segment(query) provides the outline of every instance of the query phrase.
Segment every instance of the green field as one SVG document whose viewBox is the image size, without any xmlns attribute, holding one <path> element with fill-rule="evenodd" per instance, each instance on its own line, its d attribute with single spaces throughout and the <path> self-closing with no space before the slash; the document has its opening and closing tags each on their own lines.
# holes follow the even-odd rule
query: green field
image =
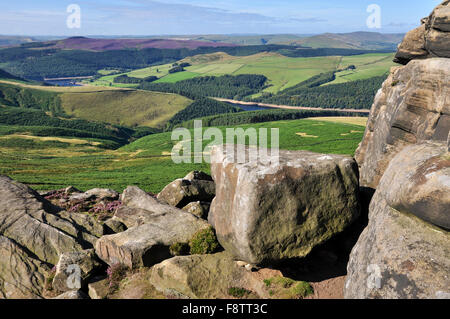
<svg viewBox="0 0 450 319">
<path fill-rule="evenodd" d="M 174 94 L 135 90 L 110 90 L 88 93 L 65 93 L 61 95 L 62 106 L 65 112 L 78 118 L 115 124 L 123 125 L 131 127 L 140 126 L 145 126 L 159 128 L 163 127 L 174 115 L 192 103 L 190 99 Z"/>
<path fill-rule="evenodd" d="M 266 76 L 269 80 L 270 87 L 264 91 L 275 93 L 281 90 L 295 85 L 315 75 L 330 71 L 335 70 L 340 61 L 340 57 L 324 57 L 302 58 L 291 58 L 276 54 L 263 53 L 245 57 L 234 57 L 226 56 L 221 60 L 197 64 L 186 68 L 187 71 L 197 73 L 204 76 L 209 75 L 220 75 L 229 74 L 233 75 L 246 74 L 258 74 Z"/>
<path fill-rule="evenodd" d="M 395 63 L 393 62 L 394 54 L 381 54 L 378 53 L 374 54 L 369 54 L 347 57 L 342 57 L 339 67 L 339 69 L 346 68 L 351 65 L 357 66 L 355 70 L 349 70 L 338 72 L 336 74 L 336 78 L 334 81 L 324 84 L 325 85 L 341 83 L 358 80 L 362 80 L 387 74 L 391 67 L 395 66 Z"/>
<path fill-rule="evenodd" d="M 128 84 L 114 83 L 113 81 L 115 77 L 122 75 L 128 75 L 129 77 L 142 78 L 152 76 L 156 76 L 162 78 L 169 74 L 169 70 L 172 68 L 172 64 L 165 64 L 163 65 L 154 66 L 123 73 L 110 75 L 106 75 L 102 77 L 91 82 L 90 80 L 84 80 L 83 83 L 89 85 L 101 86 L 126 87 L 133 88 L 138 86 L 138 84 Z M 99 70 L 97 73 L 104 74 L 106 70 Z"/>
<path fill-rule="evenodd" d="M 275 53 L 261 53 L 249 56 L 239 57 L 231 56 L 225 53 L 213 53 L 186 58 L 178 62 L 187 62 L 192 65 L 185 68 L 185 72 L 171 74 L 167 73 L 173 64 L 168 64 L 141 69 L 126 73 L 130 77 L 143 78 L 149 76 L 156 76 L 161 78 L 154 83 L 163 82 L 171 83 L 200 76 L 218 76 L 228 74 L 232 75 L 247 74 L 258 74 L 266 76 L 269 80 L 270 87 L 266 88 L 264 92 L 276 93 L 282 90 L 293 86 L 318 74 L 346 68 L 351 65 L 355 65 L 357 70 L 336 72 L 336 80 L 330 83 L 339 83 L 369 78 L 386 74 L 393 65 L 393 53 L 382 53 L 358 55 L 345 57 L 335 56 L 304 58 L 291 58 Z M 113 78 L 119 75 L 109 75 L 101 78 L 89 84 L 97 85 L 123 87 L 136 87 L 138 84 L 119 84 L 113 83 Z"/>
<path fill-rule="evenodd" d="M 5 174 L 19 181 L 27 183 L 36 189 L 45 190 L 56 189 L 71 185 L 84 190 L 96 187 L 108 187 L 120 191 L 129 185 L 136 185 L 148 191 L 158 192 L 167 184 L 173 180 L 183 176 L 190 171 L 196 169 L 209 171 L 209 164 L 176 164 L 172 162 L 170 153 L 176 142 L 171 140 L 171 132 L 147 136 L 117 150 L 105 150 L 97 147 L 95 140 L 87 139 L 65 139 L 26 137 L 17 134 L 0 137 L 0 174 Z M 246 129 L 250 127 L 259 128 L 280 128 L 280 149 L 307 150 L 323 153 L 332 153 L 353 155 L 363 135 L 364 126 L 351 124 L 334 122 L 303 119 L 304 120 L 283 121 L 237 126 Z M 210 140 L 203 143 L 208 144 Z"/>
</svg>

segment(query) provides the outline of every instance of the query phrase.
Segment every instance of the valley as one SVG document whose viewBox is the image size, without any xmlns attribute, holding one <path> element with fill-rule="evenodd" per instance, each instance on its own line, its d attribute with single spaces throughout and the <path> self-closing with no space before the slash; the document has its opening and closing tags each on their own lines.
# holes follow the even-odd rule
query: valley
<svg viewBox="0 0 450 319">
<path fill-rule="evenodd" d="M 136 70 L 130 72 L 104 76 L 94 81 L 84 81 L 85 84 L 107 86 L 137 87 L 139 85 L 129 84 L 120 84 L 114 83 L 114 78 L 125 73 L 130 77 L 143 78 L 156 75 L 159 79 L 154 83 L 172 83 L 196 77 L 247 74 L 259 74 L 268 77 L 268 87 L 255 96 L 259 96 L 264 92 L 275 93 L 293 86 L 316 75 L 337 70 L 337 79 L 327 84 L 334 84 L 357 80 L 367 79 L 372 77 L 386 75 L 392 65 L 393 53 L 366 54 L 348 57 L 333 56 L 306 58 L 292 58 L 273 53 L 263 53 L 242 57 L 234 57 L 222 52 L 195 56 L 180 60 L 176 63 L 189 63 L 184 72 L 169 74 L 168 70 L 173 66 L 168 64 Z M 356 67 L 351 71 L 338 71 L 351 65 Z"/>
<path fill-rule="evenodd" d="M 364 47 L 326 48 L 317 47 L 312 49 L 278 43 L 270 45 L 247 45 L 215 43 L 204 47 L 198 45 L 211 40 L 125 40 L 75 38 L 40 43 L 36 42 L 0 50 L 0 65 L 10 72 L 0 73 L 0 172 L 41 190 L 56 189 L 71 185 L 83 189 L 95 187 L 109 187 L 119 191 L 131 183 L 155 194 L 170 181 L 192 170 L 210 171 L 207 164 L 173 164 L 170 154 L 175 142 L 170 140 L 170 129 L 179 126 L 192 127 L 193 119 L 202 119 L 205 127 L 216 126 L 224 130 L 228 126 L 246 128 L 253 127 L 280 128 L 280 148 L 353 155 L 362 137 L 366 121 L 355 115 L 366 116 L 370 104 L 364 100 L 371 101 L 375 92 L 371 90 L 361 91 L 359 100 L 349 100 L 353 84 L 375 89 L 378 84 L 362 82 L 385 76 L 392 65 L 393 52 L 364 51 Z M 321 96 L 327 96 L 328 102 L 314 97 L 317 89 L 326 90 Z M 146 45 L 130 52 L 128 45 Z M 26 62 L 31 56 L 36 63 L 33 67 Z M 118 77 L 124 78 L 128 83 L 117 82 Z M 44 81 L 50 77 L 61 82 Z M 179 72 L 171 71 L 178 66 L 182 66 Z M 296 98 L 295 104 L 284 103 Z M 10 71 L 18 71 L 15 76 Z"/>
</svg>

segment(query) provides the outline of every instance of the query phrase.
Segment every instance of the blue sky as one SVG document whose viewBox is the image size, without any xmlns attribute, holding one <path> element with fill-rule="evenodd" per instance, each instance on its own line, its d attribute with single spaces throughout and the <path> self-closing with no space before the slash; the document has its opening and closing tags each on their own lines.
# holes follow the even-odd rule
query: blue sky
<svg viewBox="0 0 450 319">
<path fill-rule="evenodd" d="M 1 7 L 0 16 L 0 34 L 21 35 L 138 35 L 219 34 L 244 34 L 249 33 L 266 34 L 283 33 L 306 34 L 333 32 L 373 31 L 385 33 L 400 33 L 405 32 L 419 25 L 421 18 L 428 15 L 441 0 L 314 0 L 197 0 L 64 0 L 22 0 L 12 1 L 0 0 Z M 78 4 L 81 9 L 81 29 L 69 29 L 66 25 L 68 14 L 65 10 L 69 4 Z M 381 29 L 369 29 L 365 23 L 370 14 L 366 11 L 369 4 L 378 4 L 381 9 Z"/>
</svg>

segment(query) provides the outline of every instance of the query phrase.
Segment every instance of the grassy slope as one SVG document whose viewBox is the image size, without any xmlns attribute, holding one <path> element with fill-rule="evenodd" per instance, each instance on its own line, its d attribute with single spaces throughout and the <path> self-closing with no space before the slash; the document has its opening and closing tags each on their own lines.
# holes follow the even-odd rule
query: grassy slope
<svg viewBox="0 0 450 319">
<path fill-rule="evenodd" d="M 258 74 L 265 75 L 269 80 L 270 87 L 264 91 L 276 93 L 280 90 L 297 84 L 319 73 L 335 70 L 340 60 L 338 57 L 289 58 L 276 54 L 268 54 L 264 53 L 245 57 L 241 57 L 231 58 L 199 64 L 186 68 L 187 71 L 198 73 L 202 75 L 217 75 L 230 74 L 234 75 L 243 74 Z"/>
<path fill-rule="evenodd" d="M 78 118 L 93 120 L 134 127 L 138 126 L 161 127 L 177 113 L 189 105 L 192 101 L 180 95 L 136 90 L 110 90 L 91 93 L 66 93 L 61 96 L 62 105 L 65 112 Z"/>
<path fill-rule="evenodd" d="M 342 69 L 351 65 L 355 65 L 357 69 L 353 70 L 349 70 L 338 72 L 336 74 L 336 80 L 333 81 L 326 84 L 325 85 L 342 83 L 351 81 L 360 80 L 366 79 L 387 74 L 391 67 L 397 65 L 393 62 L 394 54 L 380 54 L 376 53 L 374 54 L 370 54 L 348 57 L 344 57 L 343 56 L 338 68 Z"/>
<path fill-rule="evenodd" d="M 184 97 L 174 94 L 109 87 L 96 87 L 92 86 L 70 87 L 49 87 L 16 83 L 9 81 L 4 81 L 0 80 L 0 83 L 4 83 L 16 85 L 26 88 L 36 89 L 43 91 L 60 93 L 62 107 L 67 114 L 76 116 L 77 118 L 127 126 L 141 126 L 160 127 L 164 126 L 167 121 L 178 112 L 188 106 L 192 101 Z"/>
<path fill-rule="evenodd" d="M 47 141 L 39 141 L 47 144 L 34 148 L 27 144 L 26 148 L 21 148 L 20 143 L 8 144 L 0 144 L 0 174 L 6 174 L 20 181 L 28 183 L 39 189 L 55 189 L 69 185 L 73 185 L 81 189 L 87 189 L 95 187 L 110 187 L 119 191 L 123 190 L 127 185 L 137 185 L 148 191 L 157 192 L 174 179 L 181 177 L 191 170 L 196 169 L 209 171 L 209 164 L 174 164 L 171 159 L 170 153 L 174 143 L 169 132 L 145 137 L 116 151 L 98 149 L 88 140 L 84 144 L 77 140 L 69 144 L 67 140 Z M 266 127 L 280 127 L 280 148 L 285 149 L 300 150 L 300 149 L 326 153 L 336 153 L 353 155 L 363 135 L 364 126 L 305 119 L 300 120 L 263 123 L 250 126 L 255 128 Z M 67 144 L 64 148 L 54 142 Z M 251 125 L 243 125 L 244 129 Z M 314 137 L 301 137 L 305 135 Z"/>
</svg>

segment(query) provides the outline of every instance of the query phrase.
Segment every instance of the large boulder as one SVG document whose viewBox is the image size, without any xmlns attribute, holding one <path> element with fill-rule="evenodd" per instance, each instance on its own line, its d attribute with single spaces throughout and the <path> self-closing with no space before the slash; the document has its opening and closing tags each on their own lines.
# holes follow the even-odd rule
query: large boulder
<svg viewBox="0 0 450 319">
<path fill-rule="evenodd" d="M 99 239 L 96 244 L 96 253 L 101 259 L 110 265 L 121 264 L 128 266 L 130 268 L 135 268 L 143 266 L 150 266 L 170 257 L 170 246 L 177 243 L 186 243 L 200 230 L 210 226 L 207 222 L 191 214 L 171 206 L 162 204 L 155 199 L 138 188 L 133 187 L 126 190 L 122 196 L 128 206 L 130 215 L 129 217 L 117 216 L 125 224 L 132 227 L 125 231 L 117 234 L 104 236 Z"/>
<path fill-rule="evenodd" d="M 394 61 L 400 63 L 405 64 L 414 59 L 423 59 L 433 57 L 441 57 L 450 58 L 450 0 L 445 0 L 433 10 L 429 17 L 422 19 L 422 25 L 419 27 L 407 33 L 401 44 L 399 46 Z"/>
<path fill-rule="evenodd" d="M 348 274 L 344 292 L 346 298 L 450 298 L 450 235 L 448 231 L 432 224 L 448 227 L 450 220 L 450 155 L 447 151 L 447 145 L 428 143 L 426 144 L 409 146 L 399 153 L 390 163 L 380 182 L 370 205 L 369 222 L 368 226 L 363 232 L 352 252 L 348 266 Z"/>
<path fill-rule="evenodd" d="M 90 200 L 94 201 L 111 200 L 115 200 L 119 198 L 119 193 L 113 190 L 109 189 L 98 188 L 94 188 L 87 191 L 83 193 L 84 192 L 74 192 L 69 196 L 69 200 L 73 202 L 80 201 L 86 201 Z"/>
<path fill-rule="evenodd" d="M 158 200 L 173 206 L 180 208 L 182 208 L 191 202 L 200 201 L 211 202 L 215 195 L 215 185 L 210 176 L 202 172 L 195 171 L 190 173 L 184 178 L 175 180 L 164 188 L 157 196 Z"/>
<path fill-rule="evenodd" d="M 265 298 L 269 298 L 269 292 L 265 288 L 264 279 L 269 279 L 270 277 L 281 276 L 281 272 L 275 271 L 260 270 L 257 272 L 251 272 L 240 266 L 229 253 L 224 252 L 211 255 L 198 255 L 174 257 L 154 266 L 151 271 L 150 282 L 153 286 L 167 297 L 203 299 L 230 298 L 229 291 L 230 288 L 240 288 L 254 293 L 256 297 Z"/>
<path fill-rule="evenodd" d="M 428 56 L 428 52 L 425 47 L 425 39 L 426 27 L 424 24 L 419 27 L 408 32 L 402 42 L 399 46 L 394 61 L 405 64 L 413 59 L 425 58 Z"/>
<path fill-rule="evenodd" d="M 303 151 L 279 151 L 279 163 L 268 160 L 263 163 L 253 159 L 240 165 L 229 153 L 227 146 L 217 146 L 212 149 L 211 160 L 211 171 L 217 187 L 216 191 L 217 195 L 212 203 L 208 219 L 215 229 L 221 245 L 239 259 L 255 264 L 276 262 L 285 259 L 305 256 L 315 247 L 341 232 L 359 216 L 359 201 L 358 172 L 356 162 L 350 157 L 338 155 L 326 155 Z M 252 149 L 246 146 L 246 159 Z"/>
<path fill-rule="evenodd" d="M 155 198 L 136 186 L 129 186 L 122 194 L 121 200 L 123 204 L 116 212 L 114 216 L 114 219 L 121 222 L 129 228 L 145 224 L 151 222 L 155 216 L 163 215 L 180 212 L 181 211 L 177 208 L 162 202 Z"/>
<path fill-rule="evenodd" d="M 360 168 L 360 182 L 362 186 L 375 189 L 384 173 L 392 158 L 406 146 L 427 141 L 446 142 L 449 134 L 450 122 L 450 60 L 442 58 L 433 58 L 424 60 L 413 60 L 403 67 L 394 68 L 380 91 L 376 95 L 363 140 L 358 149 L 355 156 Z"/>
</svg>

